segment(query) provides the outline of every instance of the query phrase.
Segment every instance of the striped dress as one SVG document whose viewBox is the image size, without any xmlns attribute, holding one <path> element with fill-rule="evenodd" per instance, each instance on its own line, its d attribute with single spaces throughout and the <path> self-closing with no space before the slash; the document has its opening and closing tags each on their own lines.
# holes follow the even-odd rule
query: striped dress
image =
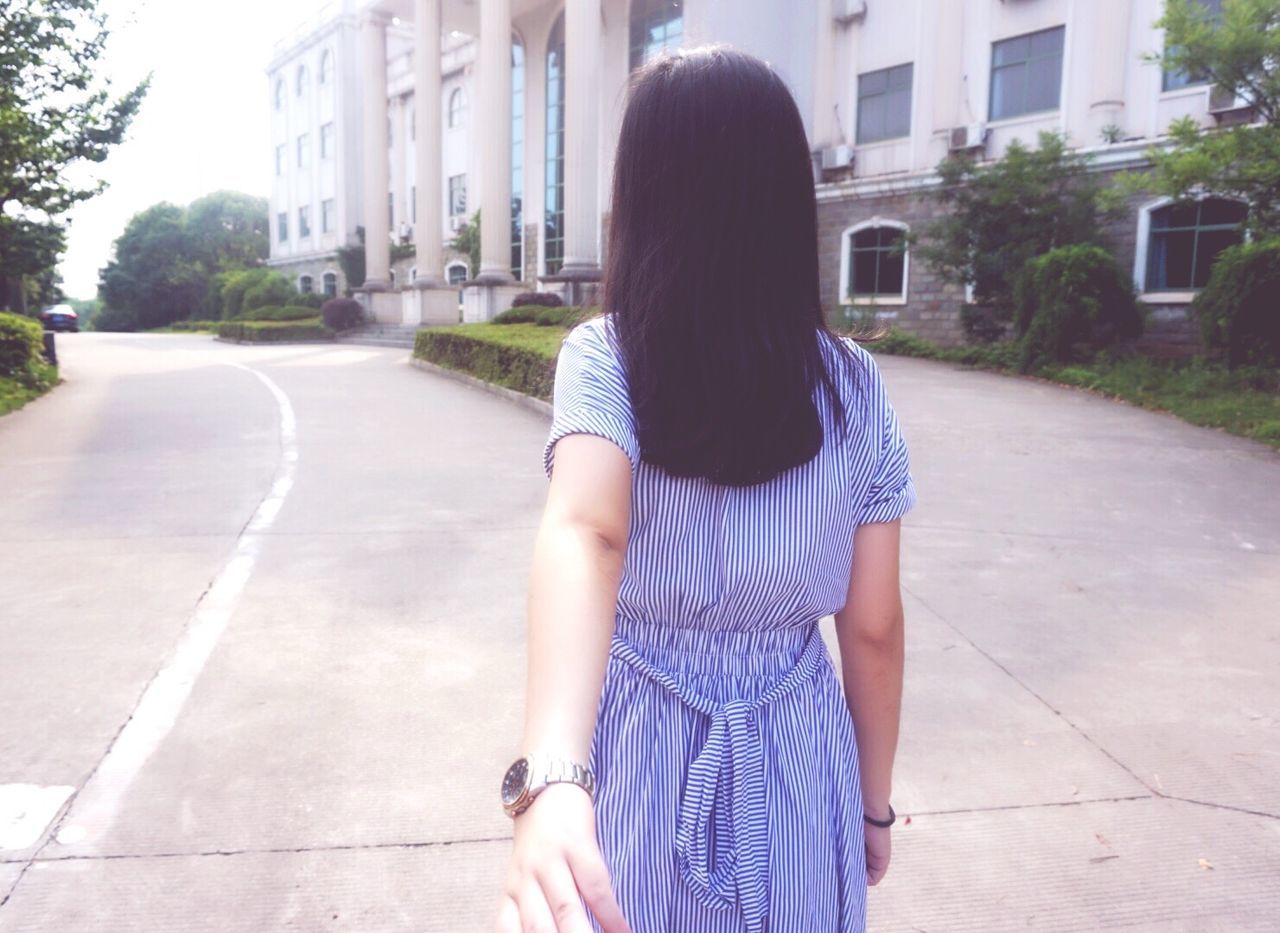
<svg viewBox="0 0 1280 933">
<path fill-rule="evenodd" d="M 542 459 L 549 479 L 557 439 L 575 432 L 609 438 L 626 453 L 632 464 L 632 510 L 613 636 L 589 763 L 597 777 L 596 816 L 599 841 L 619 903 L 635 933 L 727 933 L 731 931 L 859 931 L 865 929 L 866 881 L 862 804 L 853 727 L 835 666 L 818 631 L 818 620 L 845 605 L 856 525 L 898 519 L 917 501 L 906 445 L 873 357 L 847 337 L 863 364 L 861 377 L 847 367 L 834 368 L 852 429 L 843 444 L 832 431 L 834 414 L 824 391 L 815 394 L 828 440 L 814 459 L 756 487 L 737 488 L 675 476 L 642 461 L 610 316 L 577 324 L 563 343 L 555 373 L 553 421 Z M 836 348 L 823 344 L 831 364 Z"/>
</svg>

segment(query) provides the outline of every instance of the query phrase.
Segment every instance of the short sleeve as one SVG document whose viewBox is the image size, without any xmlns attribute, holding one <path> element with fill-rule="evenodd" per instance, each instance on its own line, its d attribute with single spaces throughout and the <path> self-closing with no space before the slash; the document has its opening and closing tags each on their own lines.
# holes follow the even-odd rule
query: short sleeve
<svg viewBox="0 0 1280 933">
<path fill-rule="evenodd" d="M 859 510 L 857 525 L 890 522 L 903 516 L 917 503 L 917 493 L 910 467 L 909 451 L 896 413 L 890 401 L 879 369 L 873 362 L 868 369 L 870 376 L 869 409 L 879 429 L 871 435 L 878 440 L 878 450 L 874 456 L 871 481 Z"/>
<path fill-rule="evenodd" d="M 553 400 L 553 420 L 543 453 L 544 470 L 548 479 L 552 476 L 555 443 L 562 437 L 574 433 L 594 434 L 611 441 L 626 453 L 634 471 L 638 467 L 640 456 L 624 368 L 608 338 L 606 318 L 596 318 L 577 325 L 564 340 L 558 355 L 554 379 Z"/>
</svg>

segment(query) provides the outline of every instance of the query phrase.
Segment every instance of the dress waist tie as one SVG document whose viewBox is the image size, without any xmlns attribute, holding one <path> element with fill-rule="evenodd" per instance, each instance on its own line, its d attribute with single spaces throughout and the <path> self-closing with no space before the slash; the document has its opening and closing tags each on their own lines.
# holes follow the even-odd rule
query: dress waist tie
<svg viewBox="0 0 1280 933">
<path fill-rule="evenodd" d="M 827 655 L 818 625 L 814 623 L 797 664 L 754 701 L 711 702 L 693 692 L 668 673 L 652 665 L 628 641 L 615 637 L 610 654 L 671 692 L 686 705 L 711 719 L 707 741 L 690 765 L 678 816 L 676 847 L 679 871 L 699 902 L 710 910 L 730 910 L 739 900 L 749 933 L 763 932 L 767 910 L 769 885 L 768 818 L 764 788 L 764 756 L 755 713 L 792 692 L 815 676 Z M 717 787 L 727 778 L 732 785 L 725 814 L 713 813 Z M 716 862 L 711 864 L 711 832 L 713 823 L 720 832 L 727 832 L 728 844 L 720 837 Z"/>
</svg>

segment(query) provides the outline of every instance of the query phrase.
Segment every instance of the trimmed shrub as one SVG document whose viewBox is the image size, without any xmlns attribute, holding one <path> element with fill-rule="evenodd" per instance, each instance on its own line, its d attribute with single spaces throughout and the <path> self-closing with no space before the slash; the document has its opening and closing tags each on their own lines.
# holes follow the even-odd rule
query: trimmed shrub
<svg viewBox="0 0 1280 933">
<path fill-rule="evenodd" d="M 562 299 L 554 293 L 527 292 L 517 295 L 513 300 L 512 308 L 518 308 L 528 306 L 535 306 L 543 308 L 559 307 L 563 305 Z"/>
<path fill-rule="evenodd" d="M 488 382 L 503 386 L 548 401 L 552 398 L 556 360 L 534 350 L 475 338 L 468 335 L 423 328 L 415 337 L 414 356 L 448 368 L 462 371 Z"/>
<path fill-rule="evenodd" d="M 260 284 L 273 274 L 271 270 L 264 268 L 254 268 L 229 272 L 222 274 L 223 283 L 221 291 L 221 319 L 227 320 L 237 317 L 244 309 L 244 299 L 247 291 Z"/>
<path fill-rule="evenodd" d="M 1111 254 L 1092 243 L 1059 247 L 1029 261 L 1017 279 L 1014 297 L 1014 327 L 1020 343 L 1020 368 L 1025 371 L 1038 364 L 1092 361 L 1101 349 L 1141 336 L 1144 320 L 1130 281 L 1120 270 Z"/>
<path fill-rule="evenodd" d="M 1193 312 L 1200 322 L 1207 347 L 1223 350 L 1227 364 L 1232 367 L 1250 364 L 1271 366 L 1280 365 L 1280 237 L 1232 246 L 1222 251 L 1213 265 L 1208 284 L 1192 303 Z"/>
<path fill-rule="evenodd" d="M 245 321 L 293 321 L 314 319 L 318 317 L 315 309 L 302 306 L 290 305 L 281 307 L 277 306 L 270 306 L 246 310 L 234 320 Z"/>
<path fill-rule="evenodd" d="M 12 313 L 0 312 L 0 376 L 16 376 L 25 375 L 32 371 L 32 366 L 41 360 L 44 348 L 43 339 L 43 327 L 34 319 Z"/>
<path fill-rule="evenodd" d="M 300 295 L 291 282 L 282 275 L 270 272 L 267 277 L 247 289 L 244 294 L 241 313 L 260 308 L 290 305 Z"/>
<path fill-rule="evenodd" d="M 569 306 L 538 309 L 533 322 L 540 326 L 559 326 L 571 328 L 594 314 L 594 310 L 580 307 Z"/>
<path fill-rule="evenodd" d="M 505 310 L 494 317 L 491 323 L 496 324 L 507 324 L 530 323 L 535 322 L 538 311 L 543 310 L 542 306 L 526 305 Z"/>
<path fill-rule="evenodd" d="M 306 320 L 290 321 L 237 321 L 221 322 L 218 327 L 218 336 L 224 339 L 246 342 L 330 341 L 335 334 L 317 316 Z"/>
<path fill-rule="evenodd" d="M 337 331 L 352 329 L 361 326 L 364 322 L 364 310 L 361 304 L 353 298 L 332 298 L 322 304 L 321 313 L 325 325 Z"/>
<path fill-rule="evenodd" d="M 320 293 L 312 291 L 313 292 L 299 292 L 293 295 L 289 302 L 292 306 L 305 307 L 315 310 L 321 309 L 325 301 L 324 295 Z"/>
<path fill-rule="evenodd" d="M 185 332 L 217 332 L 219 326 L 221 322 L 217 321 L 201 320 L 195 321 L 176 321 L 169 325 L 170 329 L 174 331 Z"/>
</svg>

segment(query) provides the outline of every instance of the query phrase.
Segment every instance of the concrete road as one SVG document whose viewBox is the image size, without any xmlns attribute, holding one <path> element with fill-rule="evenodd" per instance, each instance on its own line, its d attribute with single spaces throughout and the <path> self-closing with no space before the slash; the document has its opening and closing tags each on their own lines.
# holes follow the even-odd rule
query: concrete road
<svg viewBox="0 0 1280 933">
<path fill-rule="evenodd" d="M 401 351 L 345 347 L 236 348 L 201 337 L 82 335 L 59 339 L 66 385 L 0 422 L 0 930 L 486 930 L 504 865 L 510 827 L 496 806 L 496 782 L 519 737 L 525 591 L 532 539 L 546 487 L 539 463 L 546 419 L 507 401 L 408 366 Z M 905 523 L 903 576 L 908 617 L 908 682 L 894 802 L 901 815 L 892 870 L 870 898 L 873 930 L 1274 929 L 1280 866 L 1280 456 L 1260 446 L 1071 390 L 916 360 L 882 360 L 911 445 L 921 502 Z"/>
</svg>

